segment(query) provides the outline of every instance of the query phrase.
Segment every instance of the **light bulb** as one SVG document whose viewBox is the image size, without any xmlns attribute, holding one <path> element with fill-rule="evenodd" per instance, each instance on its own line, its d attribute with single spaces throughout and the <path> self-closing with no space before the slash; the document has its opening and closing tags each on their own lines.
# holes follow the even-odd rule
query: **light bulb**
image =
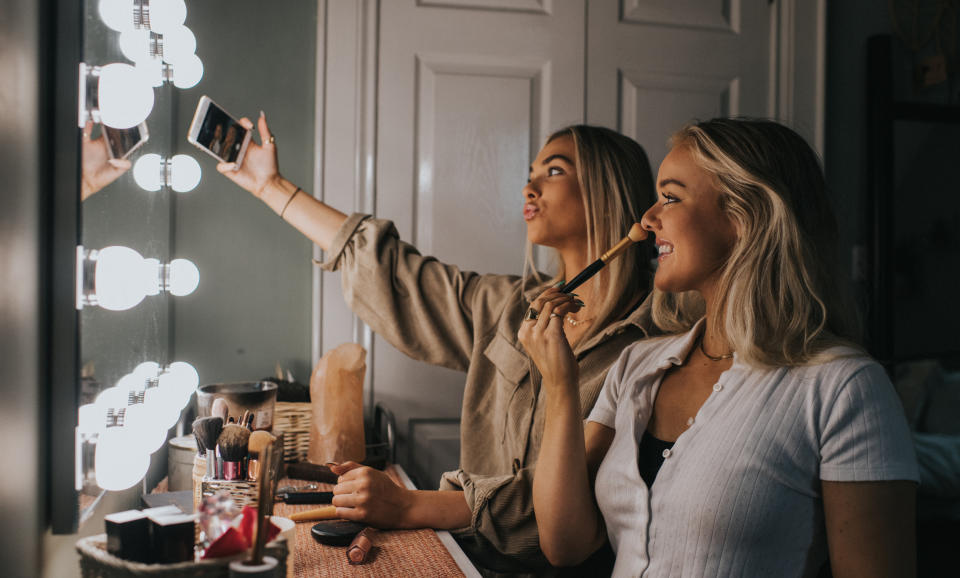
<svg viewBox="0 0 960 578">
<path fill-rule="evenodd" d="M 105 25 L 114 30 L 122 32 L 126 30 L 134 28 L 134 5 L 133 0 L 100 0 L 98 7 L 99 14 L 101 19 Z"/>
<path fill-rule="evenodd" d="M 187 8 L 184 0 L 149 0 L 149 21 L 150 29 L 157 33 L 164 34 L 174 29 L 183 25 L 187 14 Z"/>
<path fill-rule="evenodd" d="M 129 397 L 130 390 L 119 386 L 115 386 L 104 390 L 96 398 L 94 404 L 103 417 L 109 408 L 123 408 L 127 406 Z M 102 423 L 96 427 L 103 429 L 106 425 Z"/>
<path fill-rule="evenodd" d="M 109 427 L 99 437 L 95 453 L 94 464 L 97 484 L 105 490 L 116 491 L 130 488 L 143 478 L 149 468 L 150 460 L 149 453 L 139 446 L 138 439 L 131 430 L 125 427 Z"/>
<path fill-rule="evenodd" d="M 173 67 L 173 80 L 174 84 L 177 88 L 186 89 L 191 88 L 197 84 L 201 80 L 204 70 L 203 64 L 199 57 L 194 54 L 185 58 Z"/>
<path fill-rule="evenodd" d="M 147 389 L 145 393 L 145 403 L 148 409 L 156 416 L 157 422 L 164 431 L 169 430 L 178 420 L 183 407 L 180 403 L 180 396 L 176 389 L 168 384 L 161 384 L 156 387 Z"/>
<path fill-rule="evenodd" d="M 164 183 L 164 165 L 162 157 L 159 154 L 151 153 L 140 156 L 134 165 L 133 170 L 133 176 L 136 183 L 142 188 L 147 191 L 159 191 Z"/>
<path fill-rule="evenodd" d="M 100 250 L 96 259 L 95 278 L 95 291 L 97 304 L 103 308 L 116 311 L 130 309 L 142 301 L 149 290 L 149 280 L 151 273 L 147 267 L 142 256 L 132 249 L 120 246 L 111 246 Z"/>
<path fill-rule="evenodd" d="M 144 60 L 152 58 L 150 48 L 150 32 L 147 30 L 130 28 L 121 32 L 119 36 L 119 46 L 123 55 L 132 62 L 139 63 Z"/>
<path fill-rule="evenodd" d="M 197 44 L 195 36 L 190 29 L 185 26 L 179 26 L 164 32 L 162 37 L 163 47 L 163 60 L 168 63 L 175 65 L 182 62 L 195 54 Z"/>
<path fill-rule="evenodd" d="M 149 409 L 145 402 L 127 406 L 124 427 L 128 429 L 130 434 L 137 438 L 139 448 L 150 455 L 162 447 L 167 437 L 167 429 L 163 429 L 157 418 L 157 414 Z"/>
<path fill-rule="evenodd" d="M 139 75 L 143 82 L 153 87 L 157 87 L 162 86 L 165 79 L 165 67 L 164 62 L 159 58 L 151 57 L 137 61 L 135 67 Z"/>
<path fill-rule="evenodd" d="M 175 191 L 180 193 L 192 191 L 200 182 L 202 173 L 200 165 L 193 157 L 183 154 L 174 155 L 170 160 L 169 180 L 171 188 Z"/>
<path fill-rule="evenodd" d="M 178 361 L 170 364 L 164 374 L 160 376 L 159 380 L 161 388 L 168 386 L 174 388 L 177 392 L 181 409 L 186 406 L 199 383 L 199 376 L 195 368 L 188 363 Z"/>
<path fill-rule="evenodd" d="M 105 420 L 105 411 L 95 403 L 81 405 L 78 410 L 78 433 L 82 436 L 87 436 L 95 434 L 101 430 Z"/>
<path fill-rule="evenodd" d="M 184 259 L 174 259 L 169 266 L 167 289 L 172 295 L 179 296 L 189 295 L 195 291 L 199 283 L 199 271 L 195 264 L 188 260 Z"/>
<path fill-rule="evenodd" d="M 158 377 L 160 370 L 160 364 L 154 361 L 143 361 L 134 368 L 133 373 L 139 376 L 142 376 L 144 380 Z"/>
<path fill-rule="evenodd" d="M 129 64 L 113 63 L 99 68 L 98 105 L 101 121 L 105 125 L 116 128 L 130 128 L 144 121 L 153 108 L 155 95 L 150 83 L 146 81 L 143 71 L 139 71 Z"/>
</svg>

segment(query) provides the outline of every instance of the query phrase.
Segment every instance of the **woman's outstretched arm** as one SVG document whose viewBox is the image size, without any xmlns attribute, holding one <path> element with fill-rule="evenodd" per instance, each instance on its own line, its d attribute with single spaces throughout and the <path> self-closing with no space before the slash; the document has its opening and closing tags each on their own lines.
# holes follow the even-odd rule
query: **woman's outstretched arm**
<svg viewBox="0 0 960 578">
<path fill-rule="evenodd" d="M 345 214 L 321 202 L 286 179 L 279 172 L 277 154 L 277 144 L 273 139 L 262 111 L 256 126 L 262 143 L 257 144 L 251 140 L 241 166 L 237 168 L 235 163 L 220 163 L 217 167 L 218 171 L 265 203 L 276 213 L 324 250 L 328 250 L 338 230 L 347 218 Z M 246 117 L 239 122 L 248 129 L 252 129 L 253 123 Z"/>
</svg>

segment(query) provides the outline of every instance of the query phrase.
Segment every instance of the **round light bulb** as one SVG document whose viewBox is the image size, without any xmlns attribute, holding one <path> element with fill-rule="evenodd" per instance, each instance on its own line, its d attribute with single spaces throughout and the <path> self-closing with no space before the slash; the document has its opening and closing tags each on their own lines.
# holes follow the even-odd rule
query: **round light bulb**
<svg viewBox="0 0 960 578">
<path fill-rule="evenodd" d="M 121 32 L 119 36 L 119 46 L 122 53 L 126 58 L 136 63 L 152 58 L 150 54 L 150 32 L 143 29 L 135 29 L 131 28 Z"/>
<path fill-rule="evenodd" d="M 141 450 L 151 454 L 161 448 L 166 440 L 168 431 L 161 426 L 156 418 L 156 414 L 149 409 L 144 402 L 126 407 L 124 428 L 128 428 L 130 434 L 136 437 L 138 441 L 138 446 Z"/>
<path fill-rule="evenodd" d="M 81 405 L 78 410 L 78 433 L 82 436 L 86 436 L 98 433 L 105 422 L 105 412 L 95 403 Z"/>
<path fill-rule="evenodd" d="M 204 70 L 203 64 L 199 57 L 194 54 L 185 58 L 180 62 L 173 66 L 173 80 L 174 84 L 177 88 L 186 89 L 191 88 L 197 84 L 201 80 Z"/>
<path fill-rule="evenodd" d="M 97 303 L 100 307 L 110 310 L 119 311 L 129 309 L 140 303 L 145 297 L 149 289 L 149 280 L 151 272 L 146 268 L 143 257 L 132 249 L 120 246 L 112 246 L 100 249 L 95 268 L 95 282 Z"/>
<path fill-rule="evenodd" d="M 126 427 L 110 427 L 99 436 L 95 453 L 94 464 L 97 484 L 105 490 L 114 491 L 123 490 L 131 487 L 143 478 L 149 468 L 150 462 L 149 453 L 139 446 L 137 437 Z"/>
<path fill-rule="evenodd" d="M 98 7 L 98 11 L 101 19 L 105 25 L 114 30 L 122 32 L 126 30 L 134 28 L 134 14 L 133 0 L 100 0 Z"/>
<path fill-rule="evenodd" d="M 155 95 L 153 89 L 143 76 L 143 70 L 139 71 L 129 64 L 111 63 L 101 68 L 99 74 L 98 99 L 101 122 L 105 125 L 116 128 L 130 128 L 144 121 L 153 108 Z"/>
<path fill-rule="evenodd" d="M 197 45 L 196 38 L 192 31 L 185 26 L 178 26 L 163 33 L 163 60 L 168 63 L 175 65 L 182 62 L 195 54 Z"/>
<path fill-rule="evenodd" d="M 104 417 L 108 409 L 113 408 L 122 408 L 127 406 L 129 393 L 130 390 L 119 386 L 115 386 L 103 390 L 96 398 L 94 404 L 99 408 L 98 411 L 101 411 Z M 105 425 L 105 420 L 97 429 L 102 429 Z"/>
<path fill-rule="evenodd" d="M 140 156 L 134 165 L 133 170 L 133 176 L 136 183 L 142 188 L 147 191 L 159 191 L 163 184 L 163 159 L 159 154 L 151 153 Z"/>
<path fill-rule="evenodd" d="M 149 57 L 136 62 L 136 69 L 140 77 L 144 83 L 152 87 L 158 87 L 163 85 L 164 79 L 164 64 L 161 59 L 154 57 Z"/>
<path fill-rule="evenodd" d="M 183 25 L 187 14 L 187 8 L 184 0 L 149 0 L 149 7 L 150 29 L 160 34 L 166 34 L 167 32 Z"/>
<path fill-rule="evenodd" d="M 131 372 L 121 377 L 118 381 L 116 387 L 127 392 L 144 389 L 146 379 L 141 375 L 139 375 L 135 372 Z"/>
<path fill-rule="evenodd" d="M 158 259 L 152 258 L 144 258 L 145 269 L 150 273 L 147 273 L 148 277 L 145 281 L 146 285 L 146 294 L 149 296 L 159 295 L 161 287 L 160 279 L 161 281 L 162 268 Z M 151 377 L 158 377 L 156 371 Z"/>
<path fill-rule="evenodd" d="M 165 432 L 171 428 L 178 420 L 183 407 L 180 403 L 180 397 L 176 389 L 169 386 L 164 387 L 161 383 L 161 385 L 146 390 L 145 395 L 145 403 L 149 411 L 154 412 L 159 427 Z"/>
<path fill-rule="evenodd" d="M 171 294 L 177 296 L 183 296 L 188 295 L 195 291 L 199 283 L 199 271 L 195 264 L 188 260 L 184 259 L 174 259 L 169 266 L 169 276 L 168 289 Z"/>
<path fill-rule="evenodd" d="M 170 185 L 173 190 L 180 193 L 192 191 L 200 182 L 202 173 L 200 165 L 193 157 L 183 154 L 174 155 L 170 160 Z"/>
<path fill-rule="evenodd" d="M 157 378 L 160 371 L 160 364 L 154 361 L 146 361 L 140 363 L 134 368 L 133 373 L 141 377 L 145 380 L 149 378 Z"/>
<path fill-rule="evenodd" d="M 170 364 L 165 373 L 160 378 L 160 384 L 163 388 L 165 384 L 175 388 L 180 399 L 181 408 L 186 406 L 199 383 L 199 376 L 195 368 L 189 363 L 177 361 Z"/>
</svg>

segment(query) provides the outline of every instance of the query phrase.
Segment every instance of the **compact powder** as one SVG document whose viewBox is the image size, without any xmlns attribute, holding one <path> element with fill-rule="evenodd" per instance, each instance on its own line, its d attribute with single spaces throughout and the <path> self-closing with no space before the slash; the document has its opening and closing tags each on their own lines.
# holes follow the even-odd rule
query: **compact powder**
<svg viewBox="0 0 960 578">
<path fill-rule="evenodd" d="M 355 536 L 366 527 L 364 524 L 343 520 L 331 520 L 317 523 L 311 528 L 311 533 L 318 542 L 328 545 L 337 546 L 345 546 L 349 545 Z"/>
</svg>

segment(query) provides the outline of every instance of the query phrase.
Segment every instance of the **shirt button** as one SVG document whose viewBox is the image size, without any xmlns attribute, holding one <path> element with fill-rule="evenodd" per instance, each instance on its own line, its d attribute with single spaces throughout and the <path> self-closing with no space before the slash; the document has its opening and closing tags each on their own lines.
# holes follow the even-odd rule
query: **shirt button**
<svg viewBox="0 0 960 578">
<path fill-rule="evenodd" d="M 713 385 L 713 390 L 717 392 L 721 391 L 723 388 L 723 386 L 719 383 L 717 383 Z"/>
<path fill-rule="evenodd" d="M 662 457 L 665 459 L 670 457 L 672 454 L 672 450 L 670 449 L 664 449 L 662 453 Z"/>
</svg>

